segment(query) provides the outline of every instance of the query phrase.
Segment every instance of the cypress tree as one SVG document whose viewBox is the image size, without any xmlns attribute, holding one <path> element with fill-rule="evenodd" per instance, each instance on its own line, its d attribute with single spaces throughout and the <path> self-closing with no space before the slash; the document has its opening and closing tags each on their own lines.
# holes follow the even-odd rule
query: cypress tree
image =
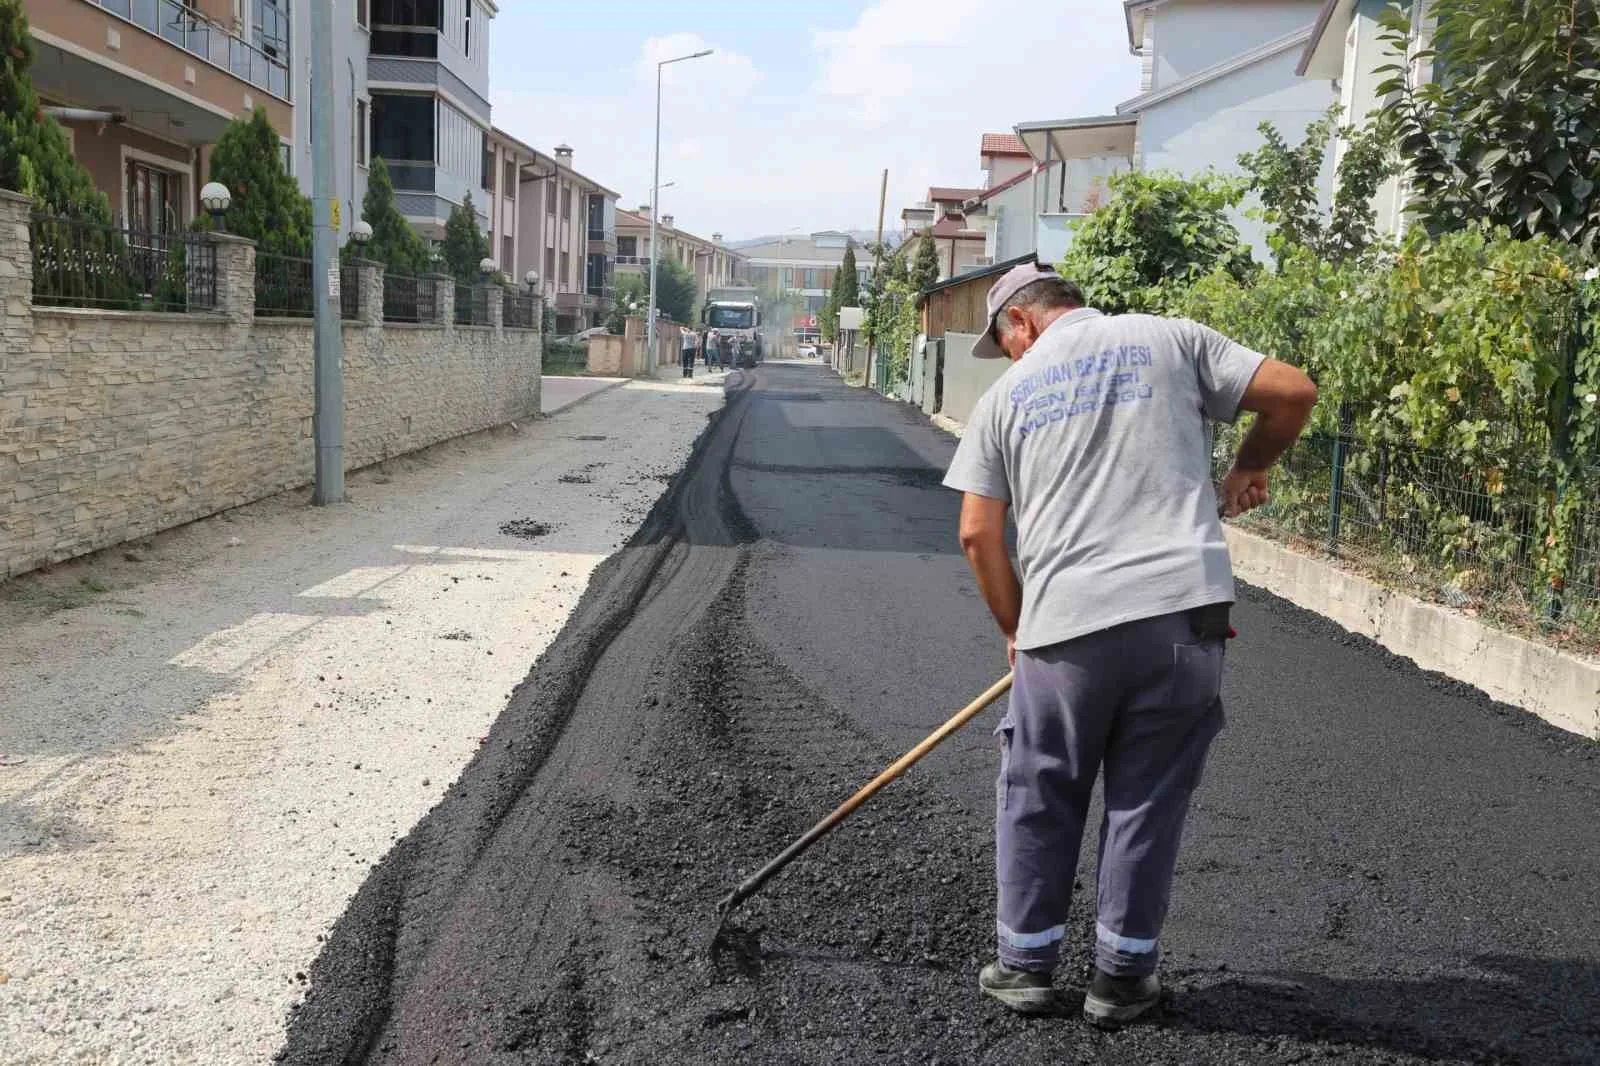
<svg viewBox="0 0 1600 1066">
<path fill-rule="evenodd" d="M 391 179 L 385 162 L 379 157 L 373 161 L 363 205 L 363 218 L 372 227 L 372 238 L 360 254 L 365 258 L 384 264 L 389 274 L 418 275 L 428 270 L 429 252 L 420 235 L 398 210 Z"/>
<path fill-rule="evenodd" d="M 250 117 L 231 120 L 212 150 L 210 177 L 228 187 L 233 201 L 227 215 L 227 228 L 234 234 L 255 240 L 261 252 L 305 258 L 310 255 L 312 240 L 312 209 L 310 200 L 302 194 L 295 179 L 284 171 L 280 153 L 280 138 L 263 109 L 258 107 Z"/>
<path fill-rule="evenodd" d="M 460 205 L 453 207 L 446 225 L 445 236 L 440 249 L 446 270 L 460 285 L 477 285 L 481 279 L 480 265 L 483 259 L 490 257 L 490 247 L 487 239 L 479 229 L 475 210 L 469 193 Z"/>
<path fill-rule="evenodd" d="M 930 233 L 919 244 L 910 272 L 909 280 L 916 291 L 924 290 L 938 282 L 940 270 L 935 242 Z"/>
</svg>

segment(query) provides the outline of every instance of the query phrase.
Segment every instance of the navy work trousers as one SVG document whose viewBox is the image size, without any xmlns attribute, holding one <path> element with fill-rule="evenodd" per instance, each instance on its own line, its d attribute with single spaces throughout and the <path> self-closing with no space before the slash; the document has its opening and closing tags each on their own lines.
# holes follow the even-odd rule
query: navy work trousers
<svg viewBox="0 0 1600 1066">
<path fill-rule="evenodd" d="M 1095 954 L 1098 968 L 1118 977 L 1153 974 L 1184 822 L 1210 746 L 1225 721 L 1220 692 L 1225 641 L 1196 637 L 1187 612 L 1136 621 L 1039 649 L 1018 652 L 1009 710 L 998 729 L 1002 753 L 996 800 L 997 937 L 1000 959 L 1012 968 L 1048 972 L 1058 961 L 1092 789 L 1097 773 L 1104 767 L 1105 812 L 1100 831 Z"/>
</svg>

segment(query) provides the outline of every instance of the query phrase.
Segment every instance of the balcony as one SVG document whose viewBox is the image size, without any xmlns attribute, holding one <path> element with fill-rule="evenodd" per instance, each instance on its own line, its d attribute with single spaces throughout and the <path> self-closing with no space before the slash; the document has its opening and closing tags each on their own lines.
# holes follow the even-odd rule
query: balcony
<svg viewBox="0 0 1600 1066">
<path fill-rule="evenodd" d="M 650 261 L 649 257 L 635 255 L 631 256 L 617 255 L 614 260 L 615 265 L 621 267 L 625 266 L 638 267 L 648 266 Z"/>
<path fill-rule="evenodd" d="M 231 31 L 177 0 L 86 0 L 119 18 L 131 23 L 249 84 L 284 100 L 290 99 L 289 71 L 286 57 L 272 54 L 235 35 Z"/>
<path fill-rule="evenodd" d="M 398 192 L 435 193 L 436 189 L 436 165 L 432 161 L 392 160 L 385 159 L 394 189 Z"/>
</svg>

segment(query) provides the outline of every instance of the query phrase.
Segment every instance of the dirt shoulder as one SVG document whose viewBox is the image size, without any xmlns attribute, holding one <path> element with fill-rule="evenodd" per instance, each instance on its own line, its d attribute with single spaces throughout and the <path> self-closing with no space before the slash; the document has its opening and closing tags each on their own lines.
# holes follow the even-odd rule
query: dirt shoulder
<svg viewBox="0 0 1600 1066">
<path fill-rule="evenodd" d="M 722 400 L 720 388 L 641 381 L 606 392 L 550 419 L 467 438 L 351 477 L 349 505 L 314 511 L 293 493 L 0 586 L 0 929 L 0 1061 L 21 1064 L 79 1061 L 250 1063 L 266 1061 L 282 1042 L 284 1020 L 322 937 L 370 867 L 433 805 L 477 749 L 510 692 L 564 624 L 597 565 L 632 535 Z"/>
</svg>

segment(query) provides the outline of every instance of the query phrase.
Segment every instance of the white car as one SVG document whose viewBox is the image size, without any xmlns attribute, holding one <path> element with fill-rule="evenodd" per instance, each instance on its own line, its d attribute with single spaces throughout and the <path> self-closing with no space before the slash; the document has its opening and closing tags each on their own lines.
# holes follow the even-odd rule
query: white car
<svg viewBox="0 0 1600 1066">
<path fill-rule="evenodd" d="M 816 358 L 818 355 L 818 349 L 813 345 L 808 344 L 799 346 L 798 351 L 799 358 Z"/>
</svg>

